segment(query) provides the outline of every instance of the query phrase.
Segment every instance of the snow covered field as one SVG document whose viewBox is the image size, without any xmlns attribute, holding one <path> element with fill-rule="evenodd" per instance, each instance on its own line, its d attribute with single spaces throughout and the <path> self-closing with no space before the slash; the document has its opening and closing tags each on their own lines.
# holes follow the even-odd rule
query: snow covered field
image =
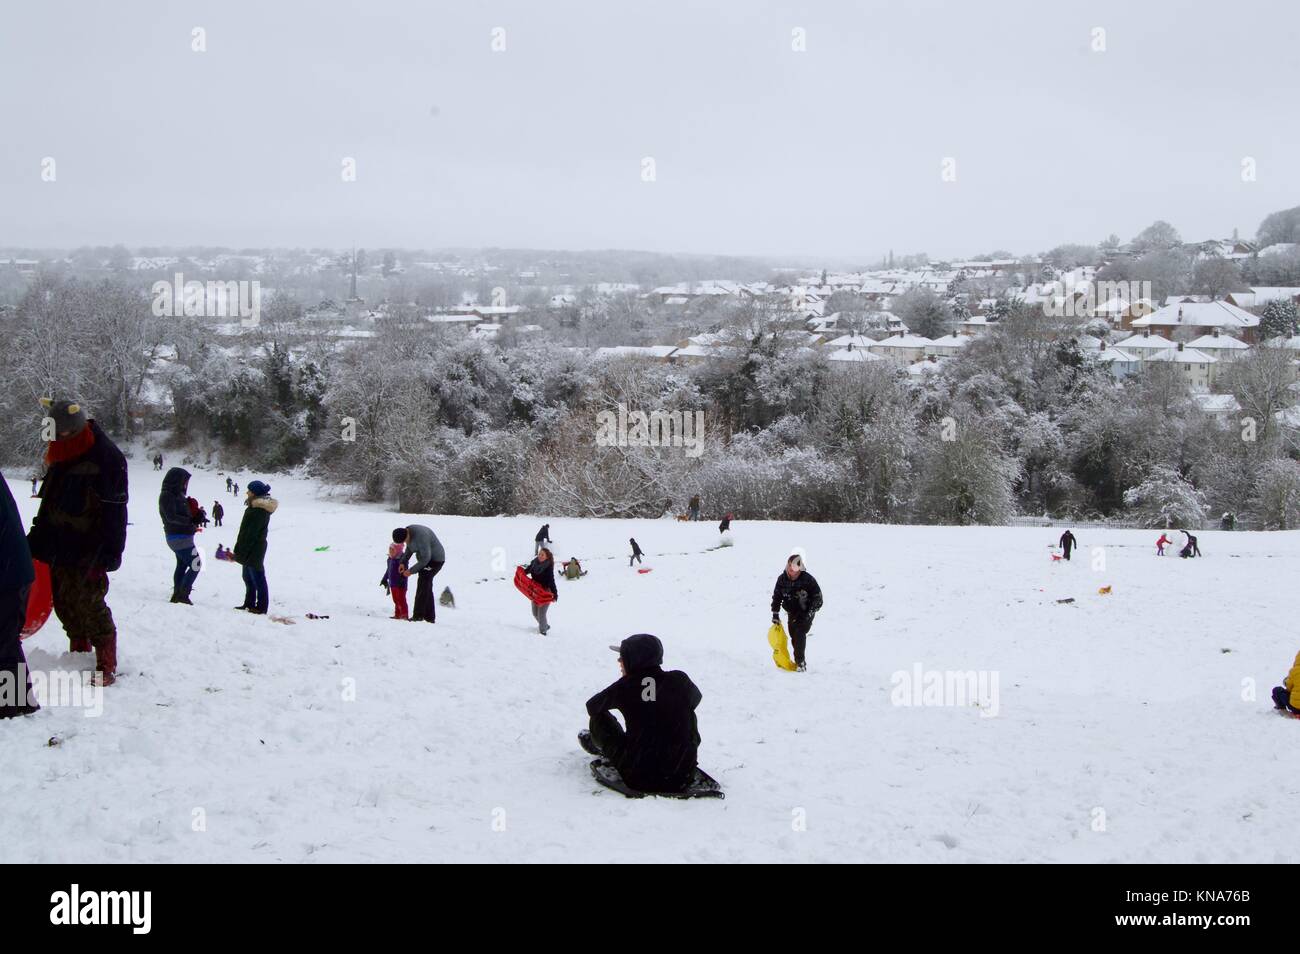
<svg viewBox="0 0 1300 954">
<path fill-rule="evenodd" d="M 348 502 L 306 480 L 267 477 L 281 506 L 272 520 L 268 566 L 273 613 L 293 616 L 293 626 L 232 611 L 243 595 L 238 566 L 210 560 L 188 606 L 168 604 L 173 557 L 163 542 L 156 502 L 161 475 L 133 460 L 131 522 L 123 569 L 112 577 L 110 602 L 119 625 L 119 683 L 105 690 L 101 717 L 68 706 L 0 724 L 0 861 L 521 861 L 1296 862 L 1299 723 L 1273 714 L 1267 696 L 1296 656 L 1300 538 L 1295 534 L 1201 533 L 1202 561 L 1154 557 L 1154 531 L 1081 531 L 1074 563 L 1052 563 L 1048 548 L 1060 531 L 737 522 L 734 548 L 705 552 L 719 537 L 712 522 L 549 520 L 559 560 L 577 554 L 591 574 L 577 583 L 563 580 L 547 638 L 535 633 L 527 604 L 508 581 L 515 563 L 528 560 L 540 518 L 405 517 Z M 587 698 L 618 676 L 609 644 L 643 630 L 665 641 L 667 668 L 684 668 L 702 689 L 700 764 L 726 788 L 726 801 L 628 800 L 595 784 L 575 740 Z M 390 528 L 408 522 L 428 522 L 445 542 L 449 562 L 434 584 L 453 588 L 458 608 L 439 608 L 436 626 L 388 620 L 392 605 L 379 585 Z M 771 587 L 792 546 L 803 545 L 827 600 L 810 636 L 807 675 L 776 670 L 766 643 Z M 916 668 L 984 672 L 998 690 L 984 707 L 891 705 L 892 674 Z M 25 645 L 33 670 L 90 668 L 92 656 L 72 656 L 54 618 Z M 191 494 L 227 505 L 227 526 L 200 535 L 207 550 L 233 543 L 242 509 L 215 473 L 195 470 Z M 627 567 L 629 535 L 646 550 L 645 575 Z M 25 481 L 10 482 L 26 519 L 34 512 Z M 1093 547 L 1104 547 L 1105 571 L 1092 568 Z M 1242 701 L 1245 679 L 1255 680 L 1257 699 Z"/>
</svg>

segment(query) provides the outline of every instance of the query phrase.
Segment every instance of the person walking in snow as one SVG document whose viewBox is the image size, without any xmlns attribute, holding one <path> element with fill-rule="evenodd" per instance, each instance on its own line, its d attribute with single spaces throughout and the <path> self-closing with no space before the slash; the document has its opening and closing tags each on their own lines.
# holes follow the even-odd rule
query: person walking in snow
<svg viewBox="0 0 1300 954">
<path fill-rule="evenodd" d="M 699 495 L 697 494 L 690 498 L 688 509 L 688 514 L 690 521 L 699 521 L 701 504 Z"/>
<path fill-rule="evenodd" d="M 399 569 L 401 575 L 408 578 L 414 573 L 417 577 L 416 594 L 410 612 L 410 620 L 436 623 L 436 611 L 433 593 L 433 579 L 445 565 L 445 549 L 432 529 L 423 525 L 415 524 L 404 528 L 396 528 L 393 532 L 393 541 L 405 545 Z"/>
<path fill-rule="evenodd" d="M 730 513 L 727 513 L 724 518 L 720 523 L 718 528 L 720 533 L 725 533 L 729 531 L 731 522 L 734 516 Z"/>
<path fill-rule="evenodd" d="M 38 711 L 39 707 L 32 695 L 27 662 L 21 643 L 21 633 L 25 621 L 30 587 L 35 578 L 34 567 L 20 514 L 6 480 L 0 474 L 0 719 L 12 718 Z"/>
<path fill-rule="evenodd" d="M 233 487 L 232 494 L 233 496 L 238 497 L 239 493 L 239 483 L 233 483 Z"/>
<path fill-rule="evenodd" d="M 173 575 L 173 590 L 169 602 L 192 605 L 190 597 L 192 589 L 201 569 L 201 562 L 194 538 L 199 529 L 186 495 L 191 473 L 180 467 L 172 467 L 163 478 L 158 504 L 166 543 L 174 554 L 176 563 Z"/>
<path fill-rule="evenodd" d="M 545 524 L 540 528 L 535 537 L 535 557 L 544 545 L 552 543 L 549 537 L 549 524 Z"/>
<path fill-rule="evenodd" d="M 541 547 L 534 559 L 525 569 L 526 575 L 551 593 L 554 598 L 552 602 L 558 601 L 558 591 L 555 580 L 553 555 L 547 547 Z M 532 602 L 532 615 L 538 625 L 540 635 L 546 635 L 549 630 L 547 615 L 550 604 Z"/>
<path fill-rule="evenodd" d="M 776 580 L 771 603 L 772 623 L 780 624 L 779 610 L 783 608 L 787 611 L 789 629 L 797 671 L 806 671 L 805 651 L 807 638 L 816 614 L 823 606 L 823 594 L 815 578 L 805 568 L 806 555 L 802 548 L 796 547 L 790 553 L 785 568 Z"/>
<path fill-rule="evenodd" d="M 1281 685 L 1272 689 L 1272 699 L 1276 708 L 1300 714 L 1300 653 L 1298 653 L 1288 674 Z"/>
<path fill-rule="evenodd" d="M 1071 558 L 1071 552 L 1078 544 L 1071 530 L 1066 530 L 1060 538 L 1059 545 L 1063 552 L 1063 558 L 1068 562 Z"/>
<path fill-rule="evenodd" d="M 632 547 L 632 551 L 629 562 L 629 567 L 631 567 L 635 561 L 635 563 L 641 563 L 643 552 L 633 537 L 629 541 Z"/>
<path fill-rule="evenodd" d="M 221 527 L 224 514 L 224 509 L 220 502 L 221 501 L 214 501 L 212 512 L 213 523 L 215 527 Z"/>
<path fill-rule="evenodd" d="M 682 792 L 695 775 L 700 741 L 696 712 L 703 694 L 684 671 L 663 671 L 663 644 L 654 635 L 641 633 L 625 638 L 620 645 L 609 647 L 618 653 L 620 678 L 587 701 L 588 729 L 579 733 L 579 743 L 585 751 L 611 762 L 628 785 L 641 792 Z M 611 715 L 614 709 L 622 713 L 626 729 Z"/>
<path fill-rule="evenodd" d="M 410 615 L 407 599 L 407 577 L 400 572 L 403 565 L 404 541 L 397 541 L 397 531 L 394 531 L 392 539 L 388 547 L 385 573 L 381 579 L 381 585 L 389 592 L 394 604 L 394 615 L 390 618 L 398 620 L 408 620 Z"/>
<path fill-rule="evenodd" d="M 269 590 L 265 569 L 265 556 L 267 551 L 270 518 L 278 507 L 278 502 L 270 496 L 270 486 L 261 480 L 253 480 L 248 485 L 244 512 L 233 553 L 234 558 L 243 568 L 243 579 L 245 586 L 245 596 L 243 604 L 235 608 L 259 615 L 265 615 L 269 607 Z"/>
<path fill-rule="evenodd" d="M 231 494 L 233 485 L 232 480 L 228 475 L 225 482 L 227 492 Z"/>
<path fill-rule="evenodd" d="M 120 568 L 126 540 L 128 492 L 128 472 L 125 456 L 80 405 L 70 400 L 41 400 L 57 436 L 47 445 L 46 458 L 48 468 L 40 493 L 40 506 L 27 537 L 32 557 L 50 566 L 54 611 L 67 632 L 71 652 L 96 652 L 96 668 L 105 686 L 114 683 L 117 659 L 117 631 L 111 610 L 106 603 L 110 574 Z"/>
<path fill-rule="evenodd" d="M 31 479 L 31 495 L 33 498 L 37 497 L 37 488 L 39 477 L 34 475 Z"/>
</svg>

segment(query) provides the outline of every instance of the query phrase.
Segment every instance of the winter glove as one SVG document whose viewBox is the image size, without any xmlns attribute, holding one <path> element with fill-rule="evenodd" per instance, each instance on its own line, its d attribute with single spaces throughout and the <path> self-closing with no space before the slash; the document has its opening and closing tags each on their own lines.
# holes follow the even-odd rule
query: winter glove
<svg viewBox="0 0 1300 954">
<path fill-rule="evenodd" d="M 775 625 L 779 625 L 780 621 L 779 613 L 772 613 L 772 623 Z"/>
</svg>

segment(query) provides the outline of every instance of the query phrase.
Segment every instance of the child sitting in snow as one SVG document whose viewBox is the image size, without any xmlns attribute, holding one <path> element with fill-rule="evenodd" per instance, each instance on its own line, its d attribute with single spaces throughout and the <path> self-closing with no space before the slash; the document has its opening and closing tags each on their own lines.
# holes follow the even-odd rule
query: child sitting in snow
<svg viewBox="0 0 1300 954">
<path fill-rule="evenodd" d="M 405 620 L 409 618 L 409 610 L 407 600 L 407 577 L 400 572 L 402 566 L 405 547 L 403 543 L 391 542 L 387 551 L 386 569 L 381 581 L 381 586 L 388 590 L 394 604 L 394 614 L 391 619 Z"/>
<path fill-rule="evenodd" d="M 1300 714 L 1300 654 L 1299 652 L 1282 686 L 1275 687 L 1272 691 L 1272 697 L 1275 707 L 1294 713 Z"/>
<path fill-rule="evenodd" d="M 582 569 L 578 560 L 576 557 L 572 557 L 562 565 L 563 573 L 566 579 L 573 580 L 585 576 L 587 571 Z"/>
</svg>

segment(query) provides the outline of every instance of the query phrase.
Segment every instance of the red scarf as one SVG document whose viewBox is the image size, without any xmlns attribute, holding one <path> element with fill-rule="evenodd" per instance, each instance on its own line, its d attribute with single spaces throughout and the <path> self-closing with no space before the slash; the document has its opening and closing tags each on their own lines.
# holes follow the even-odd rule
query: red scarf
<svg viewBox="0 0 1300 954">
<path fill-rule="evenodd" d="M 88 452 L 94 444 L 95 438 L 89 422 L 83 429 L 76 434 L 49 442 L 47 446 L 46 459 L 47 464 L 61 463 L 77 458 Z"/>
</svg>

